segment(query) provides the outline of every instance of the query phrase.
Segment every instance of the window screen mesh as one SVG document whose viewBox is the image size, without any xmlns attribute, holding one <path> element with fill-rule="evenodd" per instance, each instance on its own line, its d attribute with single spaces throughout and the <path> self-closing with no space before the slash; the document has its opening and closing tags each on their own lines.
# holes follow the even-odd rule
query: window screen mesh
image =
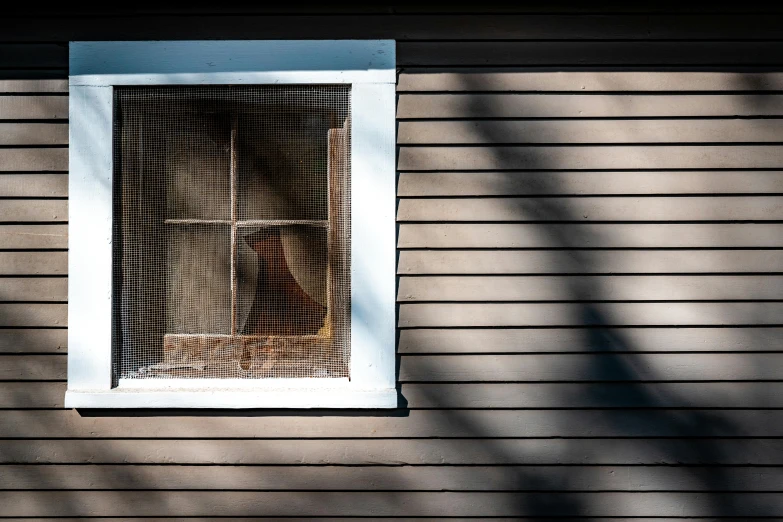
<svg viewBox="0 0 783 522">
<path fill-rule="evenodd" d="M 115 243 L 115 376 L 121 378 L 262 378 L 343 377 L 348 376 L 350 325 L 350 175 L 350 87 L 338 85 L 132 87 L 115 89 Z"/>
</svg>

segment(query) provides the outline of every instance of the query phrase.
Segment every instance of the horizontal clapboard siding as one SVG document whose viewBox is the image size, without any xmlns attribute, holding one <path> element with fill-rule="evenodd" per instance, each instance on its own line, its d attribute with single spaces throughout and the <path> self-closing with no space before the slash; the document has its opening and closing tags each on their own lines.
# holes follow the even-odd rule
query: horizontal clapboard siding
<svg viewBox="0 0 783 522">
<path fill-rule="evenodd" d="M 398 184 L 398 197 L 443 196 L 557 196 L 611 195 L 626 196 L 634 195 L 727 194 L 779 194 L 783 189 L 783 171 L 750 170 L 746 171 L 724 171 L 681 170 L 677 171 L 620 171 L 606 172 L 584 171 L 544 171 L 428 172 L 400 172 Z"/>
<path fill-rule="evenodd" d="M 575 465 L 683 465 L 782 466 L 780 442 L 775 440 L 733 439 L 658 439 L 653 441 L 630 438 L 609 440 L 595 439 L 487 439 L 484 434 L 475 434 L 479 439 L 343 440 L 189 440 L 185 443 L 166 439 L 150 440 L 15 440 L 4 441 L 4 446 L 14 458 L 4 464 L 32 464 L 37 455 L 43 464 L 68 464 L 72 461 L 84 464 L 157 464 L 284 465 L 292 463 L 308 466 L 358 465 L 397 466 L 404 462 L 411 466 L 455 465 L 558 465 L 571 452 L 579 457 L 571 461 Z M 466 412 L 453 412 L 453 421 L 468 420 Z M 722 469 L 713 467 L 713 472 L 729 475 L 734 468 Z M 577 470 L 587 475 L 590 470 Z M 691 468 L 686 467 L 679 470 L 686 472 Z"/>
<path fill-rule="evenodd" d="M 588 94 L 563 93 L 553 94 L 459 93 L 437 94 L 414 94 L 400 93 L 397 108 L 397 117 L 401 119 L 426 118 L 446 119 L 467 118 L 549 118 L 686 117 L 775 116 L 783 114 L 783 96 L 776 94 L 609 94 L 602 93 Z M 481 85 L 478 81 L 475 85 L 467 85 L 467 90 L 482 91 Z M 33 105 L 38 98 L 30 97 Z"/>
<path fill-rule="evenodd" d="M 513 274 L 661 274 L 770 273 L 775 273 L 783 270 L 783 251 L 779 250 L 736 250 L 506 250 L 502 251 L 486 250 L 404 250 L 399 253 L 398 275 L 437 274 L 480 274 L 484 275 Z"/>
<path fill-rule="evenodd" d="M 698 276 L 694 275 L 672 276 L 438 276 L 402 277 L 399 282 L 397 300 L 401 302 L 418 301 L 563 301 L 585 300 L 618 301 L 683 301 L 706 300 L 783 300 L 783 276 Z"/>
<path fill-rule="evenodd" d="M 104 513 L 110 516 L 152 516 L 162 511 L 172 510 L 183 516 L 211 516 L 232 517 L 261 515 L 274 517 L 309 516 L 316 512 L 319 516 L 351 517 L 370 512 L 379 517 L 414 516 L 466 516 L 483 517 L 531 515 L 538 516 L 628 516 L 645 517 L 657 514 L 674 517 L 707 515 L 712 509 L 702 503 L 703 494 L 674 492 L 658 493 L 598 492 L 563 493 L 475 492 L 407 492 L 392 495 L 385 492 L 310 492 L 306 495 L 296 492 L 139 492 L 129 491 L 119 495 L 115 492 L 82 491 L 78 493 L 76 503 L 72 492 L 0 492 L 0 499 L 9 514 L 16 516 L 42 515 L 49 516 L 93 516 Z M 771 516 L 778 513 L 782 506 L 777 493 L 724 493 L 722 501 L 731 507 L 724 512 L 729 515 Z"/>
<path fill-rule="evenodd" d="M 418 92 L 503 91 L 522 92 L 618 92 L 625 91 L 648 92 L 681 92 L 695 95 L 707 91 L 751 91 L 758 92 L 779 91 L 783 86 L 783 74 L 774 68 L 730 68 L 700 67 L 678 68 L 670 70 L 653 70 L 633 66 L 609 68 L 592 71 L 581 68 L 544 67 L 536 68 L 466 68 L 406 67 L 399 76 L 397 89 L 399 93 Z"/>
<path fill-rule="evenodd" d="M 411 199 L 401 200 L 398 206 L 397 218 L 399 222 L 412 221 L 494 221 L 511 222 L 540 221 L 607 221 L 611 222 L 652 221 L 777 221 L 783 220 L 783 196 L 777 197 L 727 196 L 718 198 L 706 197 L 590 197 L 568 198 L 487 198 Z M 61 212 L 56 205 L 39 203 L 41 214 L 47 210 L 54 216 Z"/>
<path fill-rule="evenodd" d="M 711 438 L 734 437 L 783 437 L 783 412 L 767 410 L 648 410 L 632 409 L 550 411 L 544 410 L 482 409 L 411 409 L 405 415 L 367 416 L 357 412 L 353 415 L 330 415 L 328 411 L 314 411 L 315 415 L 289 415 L 272 412 L 256 415 L 239 412 L 179 412 L 163 418 L 141 410 L 140 415 L 111 415 L 83 416 L 72 410 L 54 410 L 4 411 L 0 437 L 14 439 L 86 438 L 90 439 L 115 438 L 160 438 L 187 439 L 184 449 L 190 448 L 190 440 L 222 438 L 233 439 L 313 439 L 314 456 L 321 439 L 333 439 L 486 438 L 553 438 L 692 437 Z M 525 463 L 525 454 L 507 457 L 517 463 Z M 408 462 L 408 457 L 398 460 L 399 465 Z M 434 440 L 432 447 L 437 449 L 439 442 Z M 285 455 L 279 454 L 275 459 L 284 459 Z"/>
<path fill-rule="evenodd" d="M 541 249 L 564 248 L 715 248 L 783 248 L 783 225 L 776 223 L 705 223 L 641 223 L 637 224 L 615 223 L 529 224 L 497 223 L 488 224 L 442 223 L 412 224 L 404 223 L 398 226 L 398 248 L 537 248 Z"/>
<path fill-rule="evenodd" d="M 586 143 L 605 144 L 650 143 L 702 143 L 719 142 L 734 143 L 757 142 L 780 142 L 783 129 L 783 121 L 778 119 L 752 120 L 748 119 L 670 120 L 646 120 L 467 120 L 403 121 L 399 123 L 397 140 L 400 145 L 455 144 L 582 144 Z"/>
<path fill-rule="evenodd" d="M 605 522 L 744 519 L 783 516 L 783 223 L 783 32 L 779 8 L 659 6 L 631 5 L 615 8 L 529 4 L 517 6 L 413 6 L 315 7 L 298 14 L 283 6 L 156 8 L 124 6 L 21 6 L 15 16 L 0 17 L 0 355 L 0 517 L 12 520 L 126 520 L 254 518 L 394 520 L 595 520 Z M 395 38 L 398 58 L 398 408 L 390 411 L 76 411 L 62 409 L 67 376 L 68 40 L 259 39 Z"/>
<path fill-rule="evenodd" d="M 724 169 L 752 168 L 759 169 L 780 169 L 783 165 L 783 146 L 768 145 L 700 146 L 667 145 L 661 146 L 625 146 L 600 147 L 579 145 L 568 147 L 520 147 L 516 146 L 494 147 L 441 146 L 413 147 L 401 147 L 398 156 L 398 165 L 401 170 L 419 171 L 442 170 L 529 170 L 550 169 L 554 170 L 655 169 L 686 169 L 691 168 Z M 20 154 L 18 162 L 29 161 Z"/>
<path fill-rule="evenodd" d="M 119 466 L 110 464 L 81 466 L 53 465 L 34 470 L 22 465 L 5 465 L 0 468 L 0 489 L 120 490 L 124 489 L 189 490 L 220 490 L 224 489 L 248 491 L 302 490 L 404 491 L 408 489 L 423 491 L 437 490 L 433 484 L 441 484 L 444 489 L 459 491 L 489 491 L 500 490 L 555 491 L 570 483 L 574 489 L 589 491 L 611 490 L 616 491 L 708 491 L 709 476 L 716 471 L 708 467 L 693 467 L 686 470 L 658 467 L 649 470 L 631 466 L 596 466 L 591 473 L 569 480 L 576 469 L 566 466 L 451 466 L 447 467 L 411 466 L 381 469 L 377 467 L 341 466 L 274 466 L 209 467 L 199 466 L 153 466 L 145 465 Z M 738 491 L 778 491 L 783 485 L 783 468 L 759 469 L 740 467 L 732 470 L 732 475 L 721 479 L 721 483 Z M 538 482 L 532 477 L 549 476 L 551 480 Z M 524 476 L 530 476 L 531 481 L 520 481 Z"/>
<path fill-rule="evenodd" d="M 713 327 L 687 327 L 673 328 L 659 327 L 588 329 L 557 328 L 535 329 L 526 328 L 458 329 L 419 328 L 400 331 L 398 352 L 403 354 L 520 353 L 557 352 L 567 353 L 594 352 L 742 352 L 750 351 L 777 352 L 783 348 L 783 327 L 761 327 L 755 325 L 747 327 L 717 328 Z"/>
<path fill-rule="evenodd" d="M 674 302 L 586 303 L 406 303 L 399 306 L 399 327 L 468 327 L 583 326 L 692 326 L 696 325 L 723 326 L 756 324 L 763 325 L 780 325 L 783 312 L 783 303 L 709 302 L 683 303 Z M 50 326 L 50 321 L 61 321 L 56 305 L 38 305 L 31 311 L 38 321 Z M 0 312 L 5 307 L 12 309 L 15 305 L 0 305 Z M 15 310 L 21 315 L 23 310 Z"/>
<path fill-rule="evenodd" d="M 783 408 L 783 385 L 778 382 L 753 382 L 731 381 L 709 382 L 638 382 L 602 381 L 598 382 L 477 382 L 407 382 L 401 384 L 401 394 L 410 409 L 449 408 L 453 409 L 542 408 L 570 409 L 579 408 L 638 408 L 653 409 L 676 408 Z M 66 384 L 64 380 L 9 380 L 0 382 L 0 408 L 62 408 Z"/>
</svg>

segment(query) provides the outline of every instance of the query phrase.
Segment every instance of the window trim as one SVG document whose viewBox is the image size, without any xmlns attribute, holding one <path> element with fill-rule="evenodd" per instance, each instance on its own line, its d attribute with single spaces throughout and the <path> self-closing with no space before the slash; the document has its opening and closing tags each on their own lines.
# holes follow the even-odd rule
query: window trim
<svg viewBox="0 0 783 522">
<path fill-rule="evenodd" d="M 64 406 L 71 408 L 392 408 L 397 406 L 395 370 L 395 90 L 395 44 L 394 40 L 259 41 L 93 42 L 71 42 L 69 89 L 69 319 L 68 385 Z M 252 381 L 254 386 L 217 379 L 213 383 L 165 383 L 166 379 L 149 379 L 149 384 L 112 387 L 112 264 L 113 86 L 142 85 L 301 84 L 311 83 L 351 83 L 351 348 L 350 379 L 275 379 Z"/>
</svg>

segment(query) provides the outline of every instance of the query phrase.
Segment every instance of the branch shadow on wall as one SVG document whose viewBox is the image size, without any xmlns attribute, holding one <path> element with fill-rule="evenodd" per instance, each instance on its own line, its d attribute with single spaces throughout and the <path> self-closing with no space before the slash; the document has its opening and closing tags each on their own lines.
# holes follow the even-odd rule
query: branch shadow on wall
<svg viewBox="0 0 783 522">
<path fill-rule="evenodd" d="M 735 461 L 715 433 L 742 434 L 746 429 L 721 416 L 722 410 L 671 408 L 671 404 L 688 404 L 688 398 L 651 392 L 649 372 L 636 365 L 638 346 L 601 306 L 606 290 L 590 278 L 576 276 L 569 278 L 569 300 L 577 304 L 584 326 L 583 344 L 573 347 L 575 353 L 600 355 L 582 369 L 588 401 L 603 405 L 611 436 L 597 436 L 611 445 L 613 441 L 629 442 L 641 453 L 667 453 L 667 462 L 682 462 L 674 468 L 694 490 L 701 491 L 703 516 L 749 516 L 755 507 L 742 504 L 726 491 L 743 490 L 731 467 L 714 464 Z M 421 383 L 430 409 L 444 413 L 443 424 L 461 439 L 469 439 L 482 448 L 482 461 L 469 464 L 490 464 L 485 468 L 476 468 L 476 474 L 499 463 L 518 464 L 501 466 L 507 491 L 519 493 L 513 503 L 493 508 L 517 516 L 578 516 L 601 511 L 587 495 L 576 496 L 584 483 L 594 483 L 599 491 L 602 478 L 592 465 L 578 465 L 579 440 L 566 438 L 562 458 L 550 463 L 557 466 L 570 462 L 566 474 L 525 464 L 535 456 L 509 448 L 507 437 L 498 437 L 495 426 L 477 423 L 474 409 L 455 409 L 442 403 L 435 383 Z M 164 417 L 175 423 L 180 416 L 212 416 L 218 424 L 224 417 L 314 417 L 356 416 L 371 419 L 386 416 L 408 418 L 414 423 L 407 406 L 390 412 L 317 410 L 284 412 L 269 410 L 232 412 L 203 410 L 147 410 L 120 412 L 115 410 L 79 411 L 85 421 L 92 417 L 142 417 Z M 427 504 L 412 505 L 401 491 L 423 488 L 435 492 L 443 489 L 441 484 L 411 483 L 394 479 L 394 466 L 415 466 L 417 462 L 374 462 L 371 454 L 365 457 L 368 473 L 351 489 L 368 492 L 377 483 L 385 484 L 380 509 L 386 513 L 431 514 Z M 577 223 L 584 220 L 558 200 L 546 197 L 559 191 L 556 186 L 529 185 L 527 195 L 541 221 Z M 100 484 L 102 472 L 115 474 L 103 478 L 107 484 L 123 483 L 123 489 L 146 490 L 148 469 L 129 464 L 118 442 L 107 461 L 125 463 L 119 473 L 116 468 L 95 466 L 95 484 Z M 578 247 L 584 242 L 561 227 L 551 242 L 567 253 L 559 262 L 584 268 L 583 273 L 602 272 L 589 252 Z M 61 486 L 61 479 L 55 479 L 49 466 L 30 461 L 13 471 L 24 475 L 19 482 L 45 489 Z M 565 427 L 578 421 L 578 409 L 544 409 L 553 426 Z M 71 491 L 63 500 L 62 512 L 78 514 L 84 509 L 81 491 Z M 26 381 L 20 396 L 13 398 L 13 404 L 38 404 L 36 381 Z M 50 433 L 53 438 L 70 436 L 56 431 L 61 425 L 34 424 L 32 414 L 26 427 L 32 433 Z M 416 364 L 422 373 L 427 373 L 425 366 L 438 358 L 404 354 L 404 364 Z M 194 493 L 194 512 L 212 513 L 209 496 Z M 477 78 L 467 79 L 463 90 L 473 92 L 487 91 L 490 87 Z M 624 383 L 624 397 L 617 397 L 617 408 L 606 398 L 616 382 Z M 532 162 L 527 170 L 545 171 L 558 169 L 542 157 Z M 667 435 L 639 436 L 651 425 L 643 418 L 654 415 L 659 424 L 652 432 Z M 493 148 L 497 165 L 507 165 L 510 161 L 502 147 Z M 157 497 L 155 507 L 161 516 L 171 515 L 171 507 Z M 338 512 L 346 506 L 333 504 L 325 497 L 322 513 Z M 483 135 L 484 143 L 508 143 L 507 136 Z M 0 451 L 3 463 L 18 462 L 18 456 Z M 74 440 L 86 451 L 95 443 L 92 439 Z M 326 448 L 352 441 L 323 440 Z M 292 493 L 293 498 L 305 498 L 313 492 L 299 491 Z M 41 460 L 57 463 L 56 450 Z M 47 513 L 46 495 L 42 492 L 40 510 Z M 454 442 L 446 437 L 436 440 L 446 448 Z M 475 355 L 481 355 L 492 347 L 476 347 Z M 556 394 L 557 385 L 538 383 Z M 406 403 L 404 382 L 401 386 L 401 405 Z M 257 473 L 262 476 L 269 469 L 258 464 Z M 254 514 L 262 515 L 262 509 L 274 509 L 258 505 Z M 525 358 L 525 346 L 520 346 L 518 358 Z M 763 304 L 759 304 L 758 317 L 764 317 Z M 659 466 L 649 465 L 651 477 Z M 61 442 L 51 439 L 52 448 Z M 623 407 L 631 401 L 635 408 Z M 435 375 L 438 367 L 428 368 Z M 42 411 L 61 411 L 46 407 Z M 765 342 L 761 335 L 755 342 Z M 604 462 L 608 465 L 624 463 Z"/>
</svg>

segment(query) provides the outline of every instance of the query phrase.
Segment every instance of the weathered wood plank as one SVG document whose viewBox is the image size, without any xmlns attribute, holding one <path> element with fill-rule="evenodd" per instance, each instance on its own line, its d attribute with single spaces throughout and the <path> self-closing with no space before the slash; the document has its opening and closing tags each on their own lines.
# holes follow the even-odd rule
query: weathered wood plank
<svg viewBox="0 0 783 522">
<path fill-rule="evenodd" d="M 0 93 L 68 93 L 68 79 L 0 79 Z"/>
<path fill-rule="evenodd" d="M 0 252 L 0 275 L 63 275 L 67 274 L 67 252 L 37 252 L 11 251 L 9 252 Z"/>
<path fill-rule="evenodd" d="M 783 312 L 783 303 L 777 302 L 756 303 L 732 302 L 723 303 L 687 302 L 667 303 L 456 303 L 407 303 L 399 305 L 399 327 L 444 327 L 569 326 L 686 326 L 703 325 L 707 326 L 742 325 L 780 325 Z"/>
<path fill-rule="evenodd" d="M 558 382 L 512 383 L 485 382 L 479 383 L 401 383 L 401 392 L 409 409 L 443 408 L 563 408 L 569 409 L 590 408 L 750 408 L 783 408 L 783 384 L 775 382 L 727 382 L 675 382 L 632 382 L 568 383 Z M 0 408 L 26 409 L 31 408 L 62 408 L 66 382 L 18 381 L 0 382 Z"/>
<path fill-rule="evenodd" d="M 597 352 L 601 351 L 622 352 L 728 352 L 765 351 L 774 352 L 783 351 L 783 328 L 772 327 L 694 328 L 678 328 L 544 329 L 458 329 L 450 330 L 428 329 L 402 330 L 399 335 L 398 351 L 402 354 L 501 353 L 579 352 Z"/>
<path fill-rule="evenodd" d="M 0 46 L 0 67 L 5 68 L 68 68 L 68 49 L 67 44 L 45 43 L 27 43 L 23 44 L 7 43 L 2 43 Z"/>
<path fill-rule="evenodd" d="M 68 171 L 68 148 L 9 148 L 7 149 L 0 149 L 0 171 L 10 172 L 51 171 Z"/>
<path fill-rule="evenodd" d="M 399 376 L 400 382 L 448 382 L 452 381 L 489 382 L 536 382 L 540 381 L 555 382 L 602 381 L 624 382 L 631 381 L 706 381 L 729 380 L 780 380 L 783 372 L 765 365 L 779 365 L 783 360 L 783 355 L 775 353 L 745 353 L 736 354 L 728 353 L 654 353 L 549 354 L 497 355 L 422 355 L 401 358 Z M 492 347 L 481 347 L 480 351 L 492 352 Z M 622 343 L 622 338 L 618 336 L 615 342 Z"/>
<path fill-rule="evenodd" d="M 716 381 L 745 380 L 781 380 L 783 376 L 783 354 L 773 353 L 586 353 L 475 355 L 423 355 L 402 357 L 399 366 L 399 382 L 500 382 L 511 381 L 515 382 L 640 381 Z M 65 356 L 58 354 L 45 355 L 4 356 L 0 368 L 0 380 L 63 380 L 67 378 Z M 477 346 L 476 352 L 492 352 L 492 346 Z M 624 340 L 618 335 L 614 341 L 620 345 Z"/>
<path fill-rule="evenodd" d="M 0 197 L 67 197 L 68 193 L 68 176 L 65 174 L 0 174 Z"/>
<path fill-rule="evenodd" d="M 237 467 L 215 466 L 84 465 L 80 466 L 58 465 L 44 466 L 3 465 L 0 469 L 0 490 L 183 490 L 282 491 L 286 490 L 387 491 L 519 491 L 560 491 L 567 490 L 592 491 L 710 491 L 716 489 L 727 491 L 777 491 L 783 487 L 783 471 L 779 468 L 761 468 L 735 467 L 724 469 L 711 467 L 621 466 L 599 466 L 588 468 L 572 466 L 396 466 L 390 467 L 328 466 L 241 466 Z"/>
<path fill-rule="evenodd" d="M 6 249 L 62 249 L 67 248 L 68 237 L 67 232 L 67 225 L 0 225 L 0 245 Z"/>
<path fill-rule="evenodd" d="M 0 301 L 67 301 L 68 295 L 68 282 L 66 278 L 0 278 Z"/>
<path fill-rule="evenodd" d="M 696 168 L 711 169 L 778 168 L 783 167 L 783 147 L 772 145 L 753 146 L 749 145 L 725 146 L 579 146 L 548 146 L 438 147 L 434 146 L 414 147 L 400 147 L 398 155 L 398 169 L 403 170 L 486 170 L 507 169 L 529 170 L 552 169 L 572 170 L 591 169 L 681 169 Z"/>
<path fill-rule="evenodd" d="M 783 412 L 776 410 L 577 410 L 566 412 L 558 410 L 445 410 L 402 410 L 395 412 L 352 411 L 350 415 L 334 415 L 325 410 L 311 410 L 282 413 L 273 411 L 216 411 L 206 415 L 195 411 L 168 412 L 126 411 L 121 417 L 115 412 L 98 412 L 96 416 L 90 416 L 89 411 L 63 410 L 5 410 L 0 428 L 0 437 L 16 439 L 58 438 L 166 438 L 187 439 L 216 438 L 303 438 L 331 438 L 506 437 L 779 437 L 783 436 Z M 184 449 L 193 454 L 195 447 L 188 444 Z"/>
<path fill-rule="evenodd" d="M 46 304 L 40 303 L 32 304 L 10 303 L 0 304 L 0 326 L 7 327 L 60 327 L 67 326 L 67 305 L 63 304 Z"/>
<path fill-rule="evenodd" d="M 588 221 L 742 221 L 783 220 L 783 197 L 748 196 L 698 197 L 667 197 L 659 196 L 637 197 L 589 197 L 545 198 L 452 198 L 430 199 L 401 199 L 398 204 L 397 221 L 515 221 L 519 222 Z M 0 210 L 0 219 L 5 214 Z"/>
<path fill-rule="evenodd" d="M 22 329 L 4 328 L 0 330 L 0 353 L 65 353 L 67 345 L 67 330 L 63 328 L 61 329 Z"/>
<path fill-rule="evenodd" d="M 783 131 L 783 119 L 728 119 L 723 120 L 500 120 L 456 121 L 452 120 L 420 121 L 399 121 L 397 140 L 399 145 L 432 144 L 532 144 L 677 143 L 707 143 L 780 142 Z"/>
<path fill-rule="evenodd" d="M 395 522 L 475 522 L 477 517 L 420 517 L 394 517 Z M 80 522 L 84 518 L 62 517 L 26 517 L 22 518 L 6 518 L 3 522 Z M 157 522 L 166 520 L 166 518 L 152 517 L 92 517 L 90 521 L 99 522 Z M 540 517 L 515 516 L 513 517 L 493 517 L 493 522 L 540 522 Z M 590 517 L 591 522 L 639 522 L 638 517 Z M 724 522 L 726 518 L 704 517 L 688 517 L 688 522 Z M 258 522 L 259 517 L 231 517 L 234 522 Z M 548 517 L 546 522 L 573 522 L 573 517 Z M 188 522 L 211 522 L 215 518 L 209 517 L 187 517 Z M 671 518 L 653 517 L 645 517 L 644 522 L 671 522 Z M 310 522 L 314 518 L 286 517 L 285 522 Z M 363 517 L 351 517 L 351 520 L 362 521 L 376 521 L 377 517 Z M 329 518 L 325 520 L 333 520 Z"/>
<path fill-rule="evenodd" d="M 401 275 L 412 274 L 547 274 L 554 273 L 593 274 L 742 273 L 783 272 L 783 251 L 775 250 L 609 250 L 491 251 L 454 250 L 450 251 L 428 250 L 407 250 L 399 252 L 397 273 Z"/>
<path fill-rule="evenodd" d="M 773 116 L 783 114 L 783 96 L 776 94 L 632 94 L 403 94 L 399 96 L 397 107 L 397 117 L 402 119 L 421 118 L 536 118 L 632 117 L 735 116 Z M 468 90 L 483 90 L 478 83 Z"/>
<path fill-rule="evenodd" d="M 770 382 L 701 382 L 691 383 L 669 382 L 643 383 L 602 382 L 598 383 L 487 383 L 440 383 L 406 383 L 401 386 L 401 392 L 410 408 L 562 408 L 570 409 L 587 408 L 780 408 L 783 404 L 780 394 L 783 390 L 783 384 Z M 27 402 L 31 404 L 52 404 L 46 393 L 42 393 L 42 399 L 32 398 Z"/>
<path fill-rule="evenodd" d="M 614 172 L 584 172 L 578 171 L 560 172 L 512 171 L 508 172 L 400 172 L 398 184 L 398 196 L 420 196 L 547 195 L 586 195 L 725 194 L 758 194 L 783 193 L 783 171 L 673 171 L 651 172 L 626 171 Z"/>
<path fill-rule="evenodd" d="M 714 41 L 664 42 L 645 41 L 603 42 L 570 41 L 562 42 L 541 41 L 529 42 L 469 41 L 429 42 L 425 41 L 409 42 L 402 41 L 397 46 L 398 66 L 484 66 L 488 65 L 517 66 L 554 66 L 627 65 L 631 66 L 658 65 L 672 66 L 677 65 L 775 65 L 780 64 L 783 47 L 779 42 L 718 42 Z M 36 63 L 56 64 L 53 50 L 35 48 L 36 54 L 30 58 Z"/>
<path fill-rule="evenodd" d="M 63 124 L 41 123 L 0 123 L 0 145 L 60 145 L 68 143 L 68 126 Z"/>
<path fill-rule="evenodd" d="M 666 14 L 615 14 L 611 15 L 543 14 L 532 16 L 510 16 L 506 14 L 455 14 L 391 16 L 387 14 L 331 16 L 327 25 L 322 15 L 266 15 L 228 14 L 217 17 L 211 14 L 194 14 L 187 17 L 190 23 L 182 24 L 180 14 L 134 15 L 130 24 L 127 17 L 103 16 L 78 16 L 69 11 L 69 16 L 14 18 L 0 19 L 0 32 L 6 41 L 23 42 L 52 42 L 78 40 L 187 39 L 205 38 L 205 26 L 209 28 L 208 35 L 215 39 L 252 39 L 263 33 L 265 38 L 354 39 L 392 38 L 398 40 L 418 39 L 561 40 L 565 39 L 590 40 L 660 40 L 678 39 L 699 40 L 752 40 L 783 39 L 777 16 L 758 14 L 698 14 L 698 24 L 693 16 L 674 16 Z"/>
<path fill-rule="evenodd" d="M 0 356 L 0 380 L 63 380 L 67 378 L 67 361 L 64 354 L 30 355 L 20 355 L 15 354 Z"/>
<path fill-rule="evenodd" d="M 485 68 L 424 68 L 406 67 L 399 75 L 397 90 L 401 92 L 412 92 L 443 91 L 449 92 L 472 91 L 614 92 L 625 91 L 683 91 L 687 92 L 708 91 L 783 91 L 783 72 L 755 68 L 715 70 L 694 69 L 665 71 L 635 70 L 629 67 L 591 71 L 585 71 L 578 68 L 505 68 L 499 69 Z"/>
<path fill-rule="evenodd" d="M 80 464 L 201 464 L 330 466 L 335 465 L 520 465 L 646 465 L 752 465 L 759 464 L 777 466 L 783 464 L 781 440 L 719 439 L 652 440 L 648 439 L 477 439 L 346 440 L 121 440 L 1 440 L 3 463 Z"/>
<path fill-rule="evenodd" d="M 684 517 L 709 515 L 714 510 L 699 492 L 636 493 L 626 492 L 549 492 L 503 492 L 399 492 L 393 495 L 383 492 L 201 492 L 139 491 L 21 492 L 0 492 L 0 502 L 9 516 L 164 516 L 174 514 L 179 517 L 188 516 L 270 516 L 351 517 L 365 515 L 377 517 L 412 516 L 465 516 L 486 517 L 527 515 L 532 516 L 667 516 Z M 722 515 L 737 516 L 777 516 L 783 509 L 783 501 L 778 493 L 721 493 Z"/>
<path fill-rule="evenodd" d="M 59 200 L 43 199 L 33 200 L 25 199 L 23 200 L 7 199 L 5 200 L 0 200 L 0 222 L 34 222 L 38 221 L 47 222 L 68 221 L 68 204 L 67 200 Z"/>
<path fill-rule="evenodd" d="M 68 119 L 68 99 L 66 96 L 52 95 L 14 95 L 10 96 L 6 95 L 0 95 L 0 119 L 22 119 L 26 120 L 43 119 Z"/>
<path fill-rule="evenodd" d="M 762 223 L 746 224 L 721 223 L 717 224 L 634 224 L 403 224 L 399 226 L 398 241 L 399 248 L 590 248 L 701 248 L 724 247 L 740 248 L 765 247 L 772 248 L 783 247 L 783 225 Z"/>
<path fill-rule="evenodd" d="M 602 301 L 681 301 L 704 300 L 783 300 L 783 276 L 588 276 L 584 275 L 564 276 L 439 276 L 401 277 L 398 281 L 397 302 L 432 301 L 558 301 L 562 302 L 591 300 Z"/>
</svg>

